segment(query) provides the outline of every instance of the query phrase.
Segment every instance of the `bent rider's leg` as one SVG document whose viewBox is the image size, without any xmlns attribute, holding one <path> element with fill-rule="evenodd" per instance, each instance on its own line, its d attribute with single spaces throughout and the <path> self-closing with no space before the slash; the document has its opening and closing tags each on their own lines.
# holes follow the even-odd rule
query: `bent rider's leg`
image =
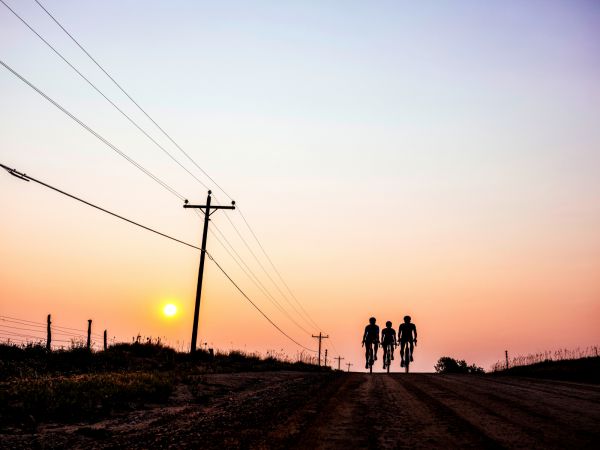
<svg viewBox="0 0 600 450">
<path fill-rule="evenodd" d="M 366 361 L 365 368 L 368 368 L 369 362 L 369 355 L 370 343 L 368 343 L 365 346 L 366 351 L 365 356 Z"/>
<path fill-rule="evenodd" d="M 378 344 L 376 341 L 374 344 L 374 360 L 377 360 Z"/>
<path fill-rule="evenodd" d="M 413 355 L 414 345 L 413 341 L 410 341 L 410 360 L 412 363 L 413 359 Z"/>
</svg>

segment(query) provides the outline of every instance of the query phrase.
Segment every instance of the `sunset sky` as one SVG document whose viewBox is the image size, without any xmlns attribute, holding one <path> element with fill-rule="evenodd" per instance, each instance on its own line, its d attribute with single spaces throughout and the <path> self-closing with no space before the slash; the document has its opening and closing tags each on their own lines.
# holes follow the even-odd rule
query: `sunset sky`
<svg viewBox="0 0 600 450">
<path fill-rule="evenodd" d="M 440 355 L 463 358 L 487 368 L 505 355 L 600 344 L 600 4 L 594 1 L 256 2 L 43 0 L 43 4 L 158 123 L 233 197 L 291 290 L 328 338 L 329 357 L 341 355 L 358 370 L 364 362 L 360 341 L 369 316 L 398 325 L 404 314 L 411 314 L 420 334 L 414 369 L 429 372 Z M 82 329 L 93 318 L 95 331 L 129 342 L 136 335 L 161 337 L 175 347 L 189 346 L 199 252 L 132 226 L 30 182 L 0 172 L 0 315 L 43 323 L 49 312 L 57 325 Z M 202 222 L 182 202 L 127 162 L 0 65 L 0 162 L 129 218 L 199 246 Z M 141 134 L 0 3 L 0 59 L 195 204 L 206 201 L 206 189 Z M 294 358 L 298 349 L 254 310 L 211 261 L 207 261 L 199 332 L 200 340 L 222 350 L 283 351 Z M 273 306 L 210 234 L 207 249 L 244 291 L 285 331 L 308 348 L 316 348 L 317 328 L 302 320 L 279 293 L 286 291 L 237 211 L 218 211 L 210 225 L 221 231 L 264 285 L 306 331 L 299 328 Z M 73 64 L 200 179 L 211 186 L 221 204 L 229 201 L 111 82 L 32 0 L 4 0 Z M 230 218 L 269 274 L 263 271 L 225 216 Z M 169 302 L 179 307 L 176 315 L 166 318 L 161 309 Z"/>
</svg>

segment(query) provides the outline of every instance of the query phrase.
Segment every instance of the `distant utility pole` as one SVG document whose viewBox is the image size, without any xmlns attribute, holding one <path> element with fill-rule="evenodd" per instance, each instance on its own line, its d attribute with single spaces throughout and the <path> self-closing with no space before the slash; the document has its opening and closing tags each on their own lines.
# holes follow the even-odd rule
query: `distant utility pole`
<svg viewBox="0 0 600 450">
<path fill-rule="evenodd" d="M 211 206 L 211 196 L 212 192 L 209 189 L 206 204 L 207 205 L 188 205 L 188 200 L 185 200 L 184 208 L 193 208 L 200 209 L 204 214 L 204 224 L 199 269 L 196 295 L 192 335 L 190 352 L 194 353 L 196 349 L 199 316 L 203 276 L 205 259 L 208 228 L 210 217 L 210 215 L 219 209 L 235 209 L 235 201 L 231 202 L 231 206 Z"/>
<path fill-rule="evenodd" d="M 348 370 L 348 372 L 350 371 L 350 367 L 354 364 L 350 363 L 346 363 L 346 365 L 348 368 L 347 372 Z"/>
<path fill-rule="evenodd" d="M 105 352 L 107 349 L 107 331 L 105 328 L 103 335 L 103 348 Z"/>
<path fill-rule="evenodd" d="M 509 369 L 509 365 L 508 352 L 509 351 L 505 350 L 506 366 L 507 371 Z"/>
<path fill-rule="evenodd" d="M 327 363 L 328 349 L 325 349 L 324 362 L 324 366 L 327 367 Z"/>
<path fill-rule="evenodd" d="M 340 356 L 336 357 L 338 358 L 334 358 L 334 360 L 337 359 L 338 361 L 338 370 L 341 370 L 340 365 L 341 367 L 341 360 L 342 360 L 346 359 Z"/>
<path fill-rule="evenodd" d="M 321 331 L 318 336 L 312 335 L 313 338 L 317 338 L 319 340 L 318 349 L 318 365 L 321 366 L 321 353 L 322 339 L 330 338 L 329 337 L 329 336 L 322 335 Z"/>
</svg>

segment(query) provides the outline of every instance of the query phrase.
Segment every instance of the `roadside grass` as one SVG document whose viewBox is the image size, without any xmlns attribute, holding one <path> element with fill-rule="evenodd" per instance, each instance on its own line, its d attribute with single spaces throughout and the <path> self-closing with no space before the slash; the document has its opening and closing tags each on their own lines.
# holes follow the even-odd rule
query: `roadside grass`
<svg viewBox="0 0 600 450">
<path fill-rule="evenodd" d="M 600 384 L 600 356 L 591 356 L 575 359 L 547 360 L 527 365 L 521 365 L 502 370 L 496 370 L 490 374 L 493 376 L 501 376 L 506 375 L 528 377 L 566 381 Z"/>
<path fill-rule="evenodd" d="M 106 373 L 65 376 L 48 376 L 20 379 L 2 383 L 0 391 L 0 423 L 34 424 L 46 420 L 71 421 L 85 419 L 89 420 L 105 416 L 114 411 L 138 408 L 150 403 L 163 403 L 167 400 L 173 389 L 173 378 L 171 374 L 161 373 L 129 372 L 127 373 Z"/>
</svg>

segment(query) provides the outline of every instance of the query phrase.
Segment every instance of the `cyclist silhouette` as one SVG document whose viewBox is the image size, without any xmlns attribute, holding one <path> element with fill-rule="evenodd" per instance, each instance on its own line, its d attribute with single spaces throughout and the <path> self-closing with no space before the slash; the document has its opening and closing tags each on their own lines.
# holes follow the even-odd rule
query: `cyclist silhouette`
<svg viewBox="0 0 600 450">
<path fill-rule="evenodd" d="M 372 316 L 369 320 L 369 325 L 366 325 L 362 341 L 362 345 L 366 347 L 366 363 L 365 368 L 369 368 L 369 349 L 372 345 L 374 346 L 373 359 L 377 361 L 377 355 L 379 339 L 379 326 L 375 324 L 376 322 L 376 318 Z"/>
<path fill-rule="evenodd" d="M 411 317 L 407 315 L 404 318 L 404 322 L 400 325 L 398 334 L 398 338 L 400 342 L 401 367 L 404 367 L 404 362 L 403 358 L 406 345 L 410 343 L 410 361 L 413 362 L 413 355 L 414 346 L 417 342 L 417 332 L 415 324 L 411 323 Z M 414 340 L 413 337 L 413 332 L 414 334 Z"/>
<path fill-rule="evenodd" d="M 386 328 L 383 329 L 381 333 L 381 343 L 384 355 L 385 355 L 387 350 L 388 346 L 392 346 L 390 354 L 391 354 L 391 360 L 395 359 L 394 358 L 393 353 L 395 344 L 397 346 L 396 333 L 395 328 L 392 328 L 392 322 L 387 320 L 386 324 Z M 386 366 L 386 362 L 384 357 L 383 367 L 385 370 Z"/>
</svg>

